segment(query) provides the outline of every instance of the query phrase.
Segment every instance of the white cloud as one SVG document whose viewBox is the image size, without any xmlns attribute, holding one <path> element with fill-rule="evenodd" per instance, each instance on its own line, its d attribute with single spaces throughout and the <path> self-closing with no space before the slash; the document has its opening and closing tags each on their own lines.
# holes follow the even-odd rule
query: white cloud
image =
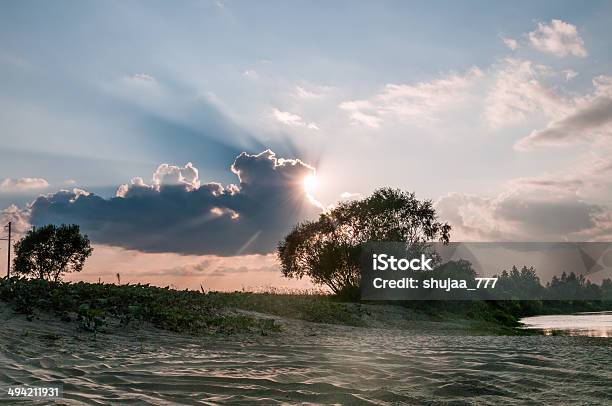
<svg viewBox="0 0 612 406">
<path fill-rule="evenodd" d="M 548 25 L 542 22 L 538 23 L 538 28 L 534 31 L 528 33 L 528 38 L 531 45 L 536 49 L 542 52 L 548 53 L 560 57 L 571 55 L 582 57 L 587 57 L 587 52 L 584 47 L 584 43 L 576 27 L 569 23 L 555 19 L 554 18 Z"/>
<path fill-rule="evenodd" d="M 512 50 L 515 50 L 519 48 L 520 46 L 517 40 L 510 38 L 506 38 L 502 37 L 502 40 L 507 47 Z"/>
<path fill-rule="evenodd" d="M 349 113 L 349 117 L 354 124 L 361 124 L 373 128 L 378 128 L 387 119 L 394 119 L 402 121 L 410 121 L 416 124 L 420 124 L 424 122 L 437 120 L 437 114 L 445 108 L 461 102 L 470 87 L 476 80 L 484 75 L 478 67 L 472 67 L 464 75 L 453 73 L 445 77 L 426 82 L 419 82 L 415 84 L 387 84 L 380 93 L 368 99 L 362 100 L 351 100 L 340 103 L 339 108 Z"/>
<path fill-rule="evenodd" d="M 325 97 L 334 89 L 328 86 L 304 85 L 299 85 L 295 87 L 294 96 L 299 99 L 319 99 Z"/>
<path fill-rule="evenodd" d="M 305 88 L 301 86 L 296 86 L 295 93 L 298 98 L 308 99 L 319 98 L 321 95 Z"/>
<path fill-rule="evenodd" d="M 124 83 L 135 86 L 146 87 L 156 87 L 158 84 L 157 80 L 152 76 L 148 74 L 140 73 L 132 75 L 126 76 L 125 75 L 122 79 Z"/>
<path fill-rule="evenodd" d="M 288 112 L 281 111 L 275 108 L 273 111 L 274 117 L 280 122 L 288 125 L 297 126 L 304 125 L 302 117 L 296 114 Z"/>
<path fill-rule="evenodd" d="M 494 73 L 495 81 L 486 98 L 485 118 L 490 126 L 495 128 L 518 123 L 533 113 L 540 112 L 549 117 L 554 117 L 558 116 L 568 109 L 568 101 L 554 90 L 544 84 L 543 79 L 554 74 L 548 66 L 535 64 L 531 61 L 512 58 L 505 58 Z"/>
<path fill-rule="evenodd" d="M 317 124 L 313 122 L 307 122 L 299 115 L 274 108 L 272 112 L 273 115 L 276 120 L 286 125 L 296 127 L 302 127 L 314 130 L 320 130 Z"/>
<path fill-rule="evenodd" d="M 568 70 L 563 70 L 562 72 L 565 76 L 566 81 L 569 81 L 573 79 L 578 76 L 578 73 L 575 71 L 571 69 L 566 69 Z"/>
<path fill-rule="evenodd" d="M 9 222 L 11 222 L 13 237 L 17 240 L 24 234 L 26 233 L 31 226 L 29 222 L 30 213 L 29 210 L 21 210 L 14 204 L 12 204 L 0 211 L 0 226 L 3 227 Z"/>
<path fill-rule="evenodd" d="M 0 190 L 4 190 L 14 192 L 20 192 L 39 189 L 43 189 L 48 187 L 49 183 L 45 179 L 41 178 L 36 178 L 25 177 L 17 179 L 6 178 L 0 182 Z"/>
</svg>

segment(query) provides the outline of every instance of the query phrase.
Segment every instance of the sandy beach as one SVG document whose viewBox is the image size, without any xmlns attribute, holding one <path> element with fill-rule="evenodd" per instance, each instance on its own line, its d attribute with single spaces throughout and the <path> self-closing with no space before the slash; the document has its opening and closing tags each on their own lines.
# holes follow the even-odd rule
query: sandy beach
<svg viewBox="0 0 612 406">
<path fill-rule="evenodd" d="M 31 322 L 24 315 L 16 315 L 3 303 L 0 312 L 3 327 L 0 332 L 0 384 L 63 384 L 63 399 L 57 403 L 70 405 L 91 404 L 309 404 L 523 404 L 533 402 L 552 404 L 604 404 L 612 399 L 610 360 L 612 356 L 612 342 L 607 339 L 560 336 L 511 336 L 471 335 L 465 325 L 440 322 L 408 321 L 402 326 L 351 327 L 277 318 L 282 331 L 264 336 L 255 334 L 199 337 L 166 332 L 146 325 L 123 328 L 113 327 L 95 337 L 53 317 L 40 312 Z"/>
</svg>

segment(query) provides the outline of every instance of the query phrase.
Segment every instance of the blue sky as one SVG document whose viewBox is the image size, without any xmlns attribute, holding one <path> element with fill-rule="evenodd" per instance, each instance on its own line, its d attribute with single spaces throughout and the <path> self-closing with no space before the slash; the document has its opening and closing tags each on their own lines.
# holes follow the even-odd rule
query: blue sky
<svg viewBox="0 0 612 406">
<path fill-rule="evenodd" d="M 239 183 L 229 166 L 242 151 L 255 155 L 269 148 L 280 158 L 299 159 L 317 170 L 318 188 L 311 192 L 323 206 L 388 185 L 400 187 L 437 201 L 440 213 L 453 222 L 459 239 L 604 239 L 611 235 L 609 165 L 612 73 L 612 3 L 603 1 L 441 2 L 186 1 L 180 2 L 7 1 L 0 4 L 0 183 L 0 209 L 16 203 L 21 210 L 39 194 L 77 187 L 110 199 L 120 185 L 140 176 L 148 185 L 160 163 L 182 167 L 189 161 L 198 169 L 200 182 Z M 573 220 L 557 225 L 559 215 Z"/>
</svg>

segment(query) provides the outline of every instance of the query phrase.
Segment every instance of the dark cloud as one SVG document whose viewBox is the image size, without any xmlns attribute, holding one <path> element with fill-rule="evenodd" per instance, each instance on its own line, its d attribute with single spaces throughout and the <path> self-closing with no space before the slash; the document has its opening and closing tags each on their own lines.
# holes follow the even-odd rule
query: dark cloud
<svg viewBox="0 0 612 406">
<path fill-rule="evenodd" d="M 577 110 L 572 114 L 561 120 L 553 122 L 546 128 L 542 130 L 532 132 L 529 136 L 519 141 L 516 145 L 516 149 L 529 149 L 537 144 L 548 144 L 557 145 L 568 144 L 588 137 L 593 134 L 609 134 L 610 129 L 607 127 L 612 121 L 612 98 L 608 97 L 600 97 L 595 99 L 582 108 Z"/>
<path fill-rule="evenodd" d="M 498 202 L 494 211 L 496 218 L 516 223 L 528 235 L 555 236 L 559 237 L 593 228 L 595 225 L 594 216 L 602 211 L 600 207 L 575 199 L 566 198 L 562 199 L 539 200 L 517 197 L 513 196 Z"/>
<path fill-rule="evenodd" d="M 602 233 L 605 225 L 610 223 L 606 220 L 607 208 L 585 202 L 570 193 L 563 195 L 554 194 L 547 188 L 536 191 L 518 188 L 489 199 L 456 193 L 445 196 L 435 204 L 440 217 L 452 223 L 455 240 L 512 241 L 557 241 L 594 238 Z"/>
<path fill-rule="evenodd" d="M 257 155 L 240 154 L 230 168 L 238 176 L 239 184 L 226 186 L 216 183 L 200 184 L 198 171 L 189 163 L 184 168 L 162 164 L 153 176 L 153 182 L 149 185 L 140 178 L 134 178 L 130 185 L 120 185 L 116 197 L 108 199 L 76 189 L 39 197 L 32 205 L 30 220 L 33 225 L 76 223 L 96 242 L 149 252 L 173 252 L 185 254 L 207 254 L 228 255 L 270 252 L 289 229 L 299 220 L 315 215 L 318 209 L 310 201 L 304 190 L 303 178 L 314 173 L 313 168 L 299 160 L 277 158 L 272 151 L 267 150 Z"/>
</svg>

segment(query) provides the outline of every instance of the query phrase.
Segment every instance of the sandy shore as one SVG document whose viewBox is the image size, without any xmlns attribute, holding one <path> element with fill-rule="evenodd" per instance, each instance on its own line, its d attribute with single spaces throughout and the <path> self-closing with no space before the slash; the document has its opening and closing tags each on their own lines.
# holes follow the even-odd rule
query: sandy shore
<svg viewBox="0 0 612 406">
<path fill-rule="evenodd" d="M 407 320 L 390 308 L 386 310 L 389 320 L 402 324 L 401 329 L 378 326 L 380 319 L 373 319 L 371 327 L 353 327 L 312 323 L 276 317 L 282 327 L 280 332 L 263 336 L 259 334 L 197 337 L 166 332 L 146 325 L 134 325 L 125 329 L 114 327 L 96 336 L 78 330 L 75 323 L 63 322 L 43 313 L 30 321 L 23 315 L 16 315 L 3 303 L 0 307 L 0 385 L 20 383 L 29 385 L 62 384 L 64 392 L 61 404 L 261 404 L 412 404 L 419 403 L 442 404 L 472 403 L 477 404 L 522 404 L 530 402 L 588 404 L 603 404 L 612 399 L 611 378 L 612 345 L 610 340 L 576 337 L 513 336 L 471 335 L 462 322 L 457 324 Z"/>
</svg>

